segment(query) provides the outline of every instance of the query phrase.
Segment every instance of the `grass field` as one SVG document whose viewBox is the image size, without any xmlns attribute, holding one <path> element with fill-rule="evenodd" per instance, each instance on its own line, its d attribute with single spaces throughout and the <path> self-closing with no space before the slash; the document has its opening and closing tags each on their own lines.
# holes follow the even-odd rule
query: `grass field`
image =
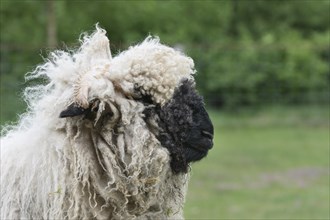
<svg viewBox="0 0 330 220">
<path fill-rule="evenodd" d="M 192 165 L 192 173 L 185 208 L 185 218 L 190 219 L 329 219 L 329 107 L 309 106 L 311 107 L 277 107 L 260 110 L 241 111 L 230 113 L 211 111 L 211 116 L 215 126 L 215 145 L 205 160 Z"/>
</svg>

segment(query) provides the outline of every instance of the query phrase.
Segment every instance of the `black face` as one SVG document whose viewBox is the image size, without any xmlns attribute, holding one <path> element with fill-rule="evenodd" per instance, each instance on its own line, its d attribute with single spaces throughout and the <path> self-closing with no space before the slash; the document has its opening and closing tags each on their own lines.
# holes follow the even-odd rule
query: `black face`
<svg viewBox="0 0 330 220">
<path fill-rule="evenodd" d="M 173 173 L 188 172 L 188 164 L 191 162 L 198 161 L 207 155 L 209 149 L 211 149 L 213 145 L 213 125 L 204 107 L 203 99 L 197 93 L 193 85 L 190 81 L 186 80 L 182 84 L 175 92 L 173 97 L 170 102 L 161 107 L 156 107 L 153 113 L 151 109 L 147 110 L 146 115 L 158 114 L 159 118 L 158 124 L 162 130 L 159 134 L 158 138 L 163 146 L 169 150 L 171 157 L 171 166 Z"/>
</svg>

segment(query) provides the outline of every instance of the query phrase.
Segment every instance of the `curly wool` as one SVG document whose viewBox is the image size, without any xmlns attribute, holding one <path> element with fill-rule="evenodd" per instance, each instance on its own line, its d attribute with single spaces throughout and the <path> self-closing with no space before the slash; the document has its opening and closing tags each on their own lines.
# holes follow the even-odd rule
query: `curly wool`
<svg viewBox="0 0 330 220">
<path fill-rule="evenodd" d="M 149 94 L 154 102 L 163 105 L 171 99 L 175 89 L 183 78 L 190 78 L 195 70 L 191 59 L 176 51 L 159 43 L 158 39 L 148 38 L 141 44 L 133 47 L 112 59 L 109 48 L 109 43 L 104 30 L 98 28 L 93 34 L 82 39 L 82 46 L 75 52 L 58 51 L 51 54 L 49 61 L 37 68 L 28 78 L 44 77 L 50 80 L 48 84 L 25 89 L 25 98 L 29 106 L 28 112 L 22 115 L 18 125 L 4 128 L 1 140 L 1 219 L 135 219 L 149 219 L 183 218 L 183 204 L 187 186 L 188 174 L 173 175 L 169 164 L 170 158 L 169 153 L 156 138 L 157 128 L 151 130 L 143 119 L 145 107 L 142 103 L 128 97 Z M 83 107 L 96 98 L 100 101 L 97 111 L 91 118 L 77 117 L 61 119 L 57 116 L 71 103 L 77 103 Z"/>
<path fill-rule="evenodd" d="M 189 79 L 193 79 L 192 74 L 195 73 L 193 60 L 177 51 L 172 48 L 159 44 L 159 39 L 148 37 L 145 41 L 138 45 L 129 48 L 129 50 L 122 53 L 114 59 L 115 65 L 111 66 L 110 71 L 111 79 L 115 81 L 119 81 L 124 84 L 124 88 L 133 91 L 137 86 L 143 95 L 150 95 L 154 103 L 157 103 L 163 106 L 167 102 L 172 98 L 175 89 L 183 78 Z"/>
</svg>

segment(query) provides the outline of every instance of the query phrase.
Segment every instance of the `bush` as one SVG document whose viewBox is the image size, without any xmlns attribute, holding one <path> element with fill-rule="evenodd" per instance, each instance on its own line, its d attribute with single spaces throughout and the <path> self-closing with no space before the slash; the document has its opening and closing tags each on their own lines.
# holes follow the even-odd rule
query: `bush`
<svg viewBox="0 0 330 220">
<path fill-rule="evenodd" d="M 247 105 L 258 105 L 268 103 L 328 103 L 330 74 L 329 67 L 329 40 L 330 36 L 329 13 L 330 2 L 326 0 L 312 1 L 307 0 L 295 1 L 259 1 L 234 1 L 201 1 L 183 2 L 161 1 L 128 2 L 114 1 L 89 1 L 76 3 L 72 1 L 56 1 L 57 38 L 59 39 L 58 48 L 66 47 L 61 41 L 71 47 L 78 43 L 74 40 L 82 31 L 91 30 L 96 22 L 106 29 L 111 40 L 111 48 L 114 54 L 143 39 L 149 34 L 158 35 L 164 43 L 181 48 L 189 55 L 193 57 L 196 63 L 198 87 L 205 97 L 206 101 L 212 105 L 232 108 Z M 27 69 L 29 70 L 41 60 L 39 56 L 40 51 L 46 57 L 47 51 L 53 49 L 46 46 L 47 15 L 47 2 L 19 2 L 5 1 L 1 6 L 1 74 L 16 75 L 21 80 Z"/>
</svg>

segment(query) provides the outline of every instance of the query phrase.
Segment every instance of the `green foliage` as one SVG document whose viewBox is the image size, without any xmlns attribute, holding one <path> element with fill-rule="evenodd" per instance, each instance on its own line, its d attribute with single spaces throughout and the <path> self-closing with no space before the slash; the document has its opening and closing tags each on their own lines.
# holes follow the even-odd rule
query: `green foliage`
<svg viewBox="0 0 330 220">
<path fill-rule="evenodd" d="M 130 45 L 141 41 L 148 35 L 158 35 L 164 43 L 181 48 L 196 61 L 198 88 L 203 94 L 210 105 L 234 108 L 246 105 L 259 105 L 267 103 L 324 103 L 329 101 L 329 82 L 330 78 L 329 63 L 330 58 L 329 45 L 330 32 L 329 21 L 329 12 L 330 2 L 326 0 L 308 0 L 294 1 L 264 0 L 200 1 L 75 1 L 64 0 L 55 2 L 57 29 L 58 48 L 75 47 L 79 44 L 76 39 L 82 31 L 90 31 L 97 22 L 108 31 L 108 35 L 111 41 L 111 48 L 114 54 L 125 49 Z M 52 48 L 47 47 L 47 24 L 48 14 L 46 1 L 31 1 L 1 0 L 1 17 L 1 80 L 4 74 L 15 75 L 21 80 L 24 74 L 41 61 L 40 54 L 45 57 Z"/>
<path fill-rule="evenodd" d="M 200 48 L 193 53 L 195 59 L 201 61 L 203 65 L 199 66 L 200 70 L 207 73 L 206 78 L 201 75 L 198 79 L 203 86 L 202 90 L 211 103 L 233 107 L 244 105 L 271 103 L 292 103 L 327 102 L 329 98 L 328 90 L 330 77 L 329 64 L 329 41 L 330 37 L 329 20 L 329 1 L 284 1 L 262 1 L 232 1 L 231 12 L 229 22 L 231 24 L 223 38 L 214 38 L 214 44 Z M 203 58 L 199 55 L 203 52 Z"/>
</svg>

